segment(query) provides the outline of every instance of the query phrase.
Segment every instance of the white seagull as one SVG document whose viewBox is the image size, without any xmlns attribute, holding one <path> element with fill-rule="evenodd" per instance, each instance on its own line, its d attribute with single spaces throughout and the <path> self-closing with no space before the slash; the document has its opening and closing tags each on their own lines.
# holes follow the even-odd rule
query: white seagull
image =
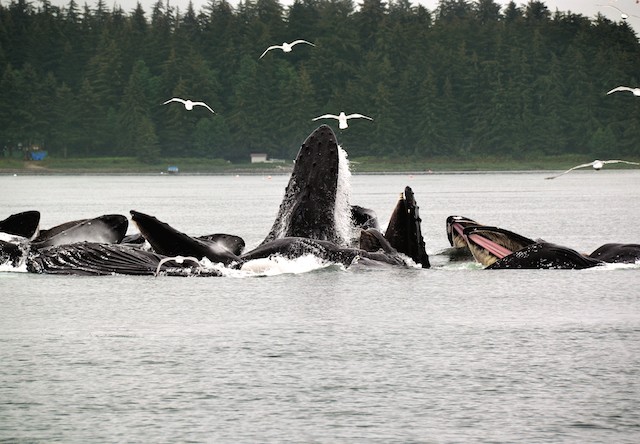
<svg viewBox="0 0 640 444">
<path fill-rule="evenodd" d="M 264 51 L 260 57 L 261 58 L 269 51 L 273 49 L 280 49 L 284 52 L 287 53 L 292 51 L 294 45 L 302 43 L 304 43 L 315 47 L 315 44 L 312 43 L 308 41 L 299 39 L 299 40 L 292 41 L 291 43 L 284 42 L 282 45 L 273 45 L 269 47 Z"/>
<path fill-rule="evenodd" d="M 640 88 L 633 88 L 625 86 L 619 86 L 607 92 L 607 95 L 620 91 L 628 91 L 632 92 L 634 96 L 640 96 Z"/>
<path fill-rule="evenodd" d="M 544 179 L 553 179 L 560 176 L 570 172 L 571 171 L 580 168 L 592 166 L 594 170 L 598 170 L 602 169 L 605 164 L 612 163 L 623 163 L 636 165 L 640 165 L 640 163 L 633 162 L 621 160 L 607 160 L 603 161 L 599 160 L 594 161 L 589 163 L 579 165 L 572 168 L 564 172 L 554 176 L 547 177 Z"/>
<path fill-rule="evenodd" d="M 192 110 L 194 106 L 202 106 L 206 108 L 213 113 L 215 113 L 213 109 L 206 104 L 207 103 L 200 101 L 196 101 L 196 102 L 189 100 L 185 100 L 177 97 L 173 97 L 175 98 L 170 99 L 163 103 L 163 105 L 165 105 L 171 102 L 178 102 L 184 104 L 186 110 Z"/>
<path fill-rule="evenodd" d="M 606 5 L 598 4 L 595 6 L 608 7 L 613 8 L 620 12 L 620 18 L 623 20 L 627 20 L 630 16 L 630 15 L 626 13 L 619 8 L 615 6 L 611 5 Z M 633 17 L 637 17 L 638 16 L 632 15 Z"/>
<path fill-rule="evenodd" d="M 344 129 L 348 128 L 348 122 L 347 124 L 348 119 L 355 118 L 364 118 L 373 121 L 371 117 L 356 113 L 348 115 L 341 111 L 339 115 L 327 114 L 311 119 L 314 121 L 321 119 L 330 118 L 337 119 L 339 122 L 339 128 Z"/>
</svg>

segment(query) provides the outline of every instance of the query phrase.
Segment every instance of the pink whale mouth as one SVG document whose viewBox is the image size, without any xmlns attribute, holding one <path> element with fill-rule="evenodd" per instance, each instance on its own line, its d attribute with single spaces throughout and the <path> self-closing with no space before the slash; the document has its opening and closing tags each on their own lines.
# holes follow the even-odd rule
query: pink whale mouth
<svg viewBox="0 0 640 444">
<path fill-rule="evenodd" d="M 464 237 L 463 231 L 464 227 L 459 223 L 453 223 L 452 225 L 453 231 L 454 229 L 456 233 Z"/>
<path fill-rule="evenodd" d="M 499 259 L 501 259 L 513 253 L 512 251 L 496 243 L 491 241 L 480 235 L 476 234 L 470 234 L 466 237 L 474 243 L 483 248 L 495 256 Z"/>
<path fill-rule="evenodd" d="M 464 235 L 464 226 L 459 223 L 452 223 L 452 228 L 458 235 L 462 237 L 468 242 L 470 241 L 479 246 L 483 248 L 493 255 L 500 259 L 513 253 L 512 251 L 478 234 L 474 234 Z"/>
</svg>

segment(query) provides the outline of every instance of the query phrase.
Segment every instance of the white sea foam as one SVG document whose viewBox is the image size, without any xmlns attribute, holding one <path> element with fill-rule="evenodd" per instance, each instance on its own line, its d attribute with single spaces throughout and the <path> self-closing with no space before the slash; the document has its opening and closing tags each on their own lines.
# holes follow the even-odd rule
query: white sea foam
<svg viewBox="0 0 640 444">
<path fill-rule="evenodd" d="M 7 233 L 5 232 L 0 232 L 0 241 L 2 241 L 12 243 L 26 242 L 28 239 L 24 237 Z"/>
<path fill-rule="evenodd" d="M 298 274 L 305 273 L 329 267 L 334 263 L 325 261 L 315 256 L 309 254 L 293 259 L 289 259 L 276 255 L 266 258 L 255 259 L 247 262 L 241 267 L 241 270 L 227 270 L 226 275 L 233 277 L 273 276 L 284 274 Z"/>
<path fill-rule="evenodd" d="M 347 152 L 340 146 L 338 147 L 339 157 L 338 182 L 337 186 L 335 206 L 335 220 L 336 232 L 340 238 L 341 244 L 347 247 L 352 237 L 352 230 L 353 228 L 350 201 L 351 201 L 351 174 Z"/>
<path fill-rule="evenodd" d="M 12 266 L 12 265 L 7 262 L 0 264 L 0 272 L 11 272 L 26 273 L 27 271 L 27 267 L 25 262 L 23 262 L 17 267 Z"/>
</svg>

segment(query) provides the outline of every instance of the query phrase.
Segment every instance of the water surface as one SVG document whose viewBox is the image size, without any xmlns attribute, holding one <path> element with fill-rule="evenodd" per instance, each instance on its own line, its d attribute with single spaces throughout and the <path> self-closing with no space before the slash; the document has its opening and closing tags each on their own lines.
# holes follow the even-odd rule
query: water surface
<svg viewBox="0 0 640 444">
<path fill-rule="evenodd" d="M 578 171 L 552 181 L 542 179 L 546 174 L 457 174 L 352 176 L 352 202 L 375 210 L 384 227 L 401 191 L 410 184 L 420 207 L 427 249 L 437 266 L 429 270 L 389 268 L 349 269 L 333 266 L 304 273 L 284 273 L 266 277 L 181 278 L 175 277 L 65 277 L 0 271 L 0 440 L 84 442 L 594 442 L 637 443 L 640 439 L 640 266 L 610 266 L 586 270 L 484 270 L 469 264 L 443 264 L 434 254 L 446 246 L 445 217 L 457 214 L 588 252 L 607 242 L 640 242 L 640 171 Z M 270 229 L 287 182 L 287 176 L 0 176 L 2 218 L 29 209 L 41 210 L 43 229 L 70 220 L 135 210 L 147 212 L 194 236 L 222 232 L 243 236 L 249 248 L 258 244 Z"/>
</svg>

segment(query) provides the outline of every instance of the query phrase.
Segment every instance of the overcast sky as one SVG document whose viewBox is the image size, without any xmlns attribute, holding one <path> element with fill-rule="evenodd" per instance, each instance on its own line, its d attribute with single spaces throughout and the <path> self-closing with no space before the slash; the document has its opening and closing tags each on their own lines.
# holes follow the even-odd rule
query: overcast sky
<svg viewBox="0 0 640 444">
<path fill-rule="evenodd" d="M 612 7 L 608 6 L 603 7 L 597 5 L 612 5 L 622 10 L 631 16 L 628 21 L 636 27 L 640 26 L 640 18 L 632 16 L 636 15 L 640 16 L 640 5 L 633 0 L 543 0 L 551 12 L 557 10 L 578 13 L 593 18 L 599 12 L 612 20 L 620 20 L 620 13 Z M 127 12 L 131 12 L 137 4 L 138 0 L 104 0 L 105 4 L 110 7 L 116 4 L 121 6 Z M 419 3 L 433 11 L 437 6 L 439 0 L 411 0 L 415 4 Z M 148 17 L 152 7 L 158 0 L 139 0 L 144 10 Z M 170 5 L 179 7 L 181 11 L 185 10 L 190 0 L 169 0 Z M 200 11 L 209 0 L 192 0 L 195 10 Z M 75 0 L 81 6 L 86 3 L 91 7 L 96 4 L 96 0 Z M 53 5 L 64 6 L 68 4 L 70 0 L 50 0 Z M 280 0 L 280 4 L 287 5 L 293 3 L 293 0 Z M 516 0 L 516 4 L 521 5 L 526 4 L 528 0 Z M 501 4 L 506 5 L 510 0 L 495 0 Z M 3 5 L 7 5 L 10 0 L 0 0 Z M 237 4 L 238 0 L 227 0 L 232 4 Z M 34 5 L 38 5 L 38 0 L 31 0 Z M 355 4 L 359 4 L 362 0 L 354 0 Z"/>
</svg>

